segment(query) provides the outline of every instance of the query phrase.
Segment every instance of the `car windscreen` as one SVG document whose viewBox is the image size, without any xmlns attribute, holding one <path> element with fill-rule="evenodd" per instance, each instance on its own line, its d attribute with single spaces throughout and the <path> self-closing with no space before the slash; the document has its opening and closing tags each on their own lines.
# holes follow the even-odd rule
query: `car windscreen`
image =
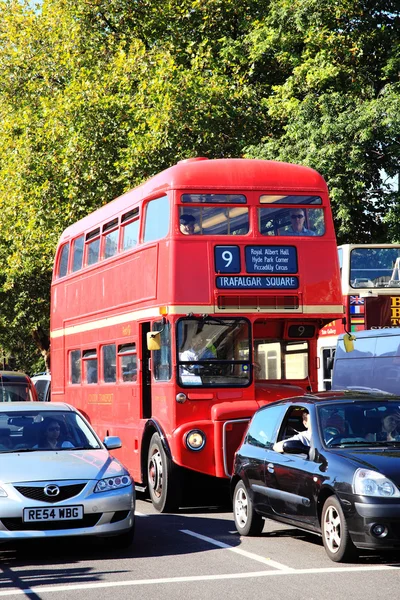
<svg viewBox="0 0 400 600">
<path fill-rule="evenodd" d="M 317 407 L 318 423 L 320 438 L 327 447 L 373 446 L 400 444 L 400 399 L 382 399 L 375 400 L 361 400 L 349 403 L 339 403 L 331 402 Z"/>
<path fill-rule="evenodd" d="M 34 383 L 38 396 L 39 401 L 45 401 L 47 398 L 47 392 L 50 385 L 50 380 L 48 379 L 39 379 L 34 382 Z"/>
<path fill-rule="evenodd" d="M 0 414 L 0 453 L 30 451 L 43 451 L 89 449 L 97 449 L 102 447 L 95 434 L 78 413 L 71 411 L 10 411 L 2 410 Z"/>
</svg>

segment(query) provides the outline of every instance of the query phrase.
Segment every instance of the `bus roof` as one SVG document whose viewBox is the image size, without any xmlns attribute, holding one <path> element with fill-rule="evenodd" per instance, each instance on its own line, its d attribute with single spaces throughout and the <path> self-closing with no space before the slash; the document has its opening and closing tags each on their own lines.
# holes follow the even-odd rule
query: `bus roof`
<svg viewBox="0 0 400 600">
<path fill-rule="evenodd" d="M 133 207 L 135 203 L 144 198 L 166 193 L 168 190 L 177 189 L 204 190 L 208 189 L 217 190 L 258 190 L 269 191 L 302 192 L 327 193 L 327 186 L 322 176 L 311 168 L 299 165 L 281 162 L 256 159 L 209 159 L 202 157 L 183 160 L 163 171 L 95 211 L 67 228 L 62 235 L 60 242 L 73 237 L 97 224 L 112 218 L 117 214 Z"/>
</svg>

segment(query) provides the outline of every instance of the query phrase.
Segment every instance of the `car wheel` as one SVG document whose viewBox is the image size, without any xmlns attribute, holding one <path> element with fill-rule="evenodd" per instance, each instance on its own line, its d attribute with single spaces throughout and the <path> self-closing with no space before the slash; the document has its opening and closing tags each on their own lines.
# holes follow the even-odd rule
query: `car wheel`
<svg viewBox="0 0 400 600">
<path fill-rule="evenodd" d="M 233 500 L 233 508 L 235 524 L 238 532 L 244 536 L 253 536 L 258 535 L 262 532 L 264 525 L 264 519 L 254 510 L 253 503 L 250 497 L 243 481 L 239 481 L 235 488 Z"/>
<path fill-rule="evenodd" d="M 150 498 L 155 508 L 160 512 L 175 512 L 179 507 L 181 488 L 179 484 L 179 472 L 178 468 L 167 456 L 158 433 L 154 433 L 151 439 L 148 453 L 147 474 Z"/>
<path fill-rule="evenodd" d="M 346 520 L 340 502 L 336 496 L 331 496 L 325 502 L 322 512 L 322 521 L 321 525 L 323 542 L 326 552 L 331 560 L 335 562 L 345 562 L 354 557 L 356 553 L 356 549 L 350 537 Z"/>
</svg>

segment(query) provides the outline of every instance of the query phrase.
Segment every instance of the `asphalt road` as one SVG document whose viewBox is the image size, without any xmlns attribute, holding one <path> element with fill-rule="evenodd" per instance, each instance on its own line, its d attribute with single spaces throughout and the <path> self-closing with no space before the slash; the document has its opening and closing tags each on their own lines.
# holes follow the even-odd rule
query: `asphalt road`
<svg viewBox="0 0 400 600">
<path fill-rule="evenodd" d="M 149 502 L 138 500 L 135 539 L 130 550 L 116 552 L 111 550 L 104 540 L 81 540 L 43 541 L 20 545 L 0 546 L 0 597 L 38 599 L 55 597 L 59 600 L 81 598 L 88 600 L 138 598 L 172 600 L 245 599 L 319 600 L 323 598 L 361 600 L 373 600 L 397 597 L 400 583 L 400 553 L 381 556 L 364 551 L 355 564 L 336 564 L 329 560 L 319 538 L 267 520 L 262 536 L 255 538 L 240 538 L 236 532 L 230 508 L 191 508 L 176 514 L 163 515 L 156 512 Z"/>
</svg>

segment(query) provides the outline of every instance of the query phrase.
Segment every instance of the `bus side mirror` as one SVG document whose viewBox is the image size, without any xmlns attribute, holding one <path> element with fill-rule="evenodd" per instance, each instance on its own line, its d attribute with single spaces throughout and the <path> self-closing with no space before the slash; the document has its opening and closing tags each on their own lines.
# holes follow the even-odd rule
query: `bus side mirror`
<svg viewBox="0 0 400 600">
<path fill-rule="evenodd" d="M 154 331 L 150 332 L 147 332 L 147 349 L 151 351 L 158 350 L 162 349 L 161 348 L 161 339 L 160 332 Z"/>
<path fill-rule="evenodd" d="M 343 336 L 343 340 L 345 352 L 352 352 L 354 349 L 354 342 L 356 339 L 356 337 L 348 333 L 347 333 Z"/>
</svg>

